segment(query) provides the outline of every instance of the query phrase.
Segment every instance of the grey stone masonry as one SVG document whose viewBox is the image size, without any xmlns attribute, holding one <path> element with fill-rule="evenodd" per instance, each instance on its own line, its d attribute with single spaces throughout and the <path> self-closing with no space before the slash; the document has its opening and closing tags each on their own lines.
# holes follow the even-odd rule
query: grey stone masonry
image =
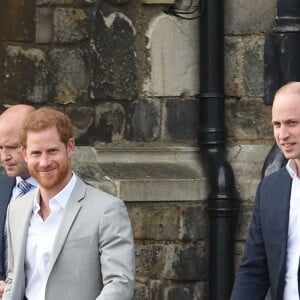
<svg viewBox="0 0 300 300">
<path fill-rule="evenodd" d="M 104 145 L 98 148 L 88 147 L 77 147 L 73 161 L 75 171 L 93 185 L 119 197 L 125 201 L 133 227 L 135 241 L 136 261 L 136 279 L 135 300 L 160 299 L 185 299 L 202 300 L 207 299 L 208 245 L 207 179 L 203 172 L 198 149 L 194 147 L 146 148 L 128 148 L 108 147 Z M 260 178 L 259 172 L 262 159 L 271 146 L 254 145 L 229 147 L 228 158 L 237 175 L 236 182 L 239 195 L 249 195 L 241 200 L 241 212 L 237 228 L 237 240 L 242 241 L 247 231 L 248 221 L 252 211 L 252 204 L 256 188 Z M 239 242 L 236 248 L 236 263 L 240 261 L 243 249 L 243 243 Z"/>
<path fill-rule="evenodd" d="M 201 1 L 149 0 L 145 1 L 129 0 L 3 0 L 0 5 L 0 112 L 10 105 L 24 103 L 36 106 L 52 106 L 66 113 L 72 120 L 77 147 L 73 160 L 74 170 L 88 182 L 124 200 L 132 222 L 136 249 L 136 286 L 134 300 L 208 300 L 208 259 L 209 219 L 207 214 L 209 185 L 201 159 L 201 147 L 198 143 L 199 118 L 200 114 L 199 95 L 201 85 L 199 56 L 206 42 L 200 40 L 199 18 L 187 20 L 164 13 L 173 5 L 188 12 L 201 7 Z M 225 13 L 224 58 L 224 94 L 227 137 L 227 158 L 234 172 L 240 210 L 236 233 L 235 262 L 240 262 L 256 189 L 260 179 L 263 162 L 273 143 L 271 120 L 271 107 L 264 105 L 264 59 L 265 37 L 274 25 L 276 14 L 276 0 L 255 0 L 251 1 L 229 0 L 224 2 Z"/>
</svg>

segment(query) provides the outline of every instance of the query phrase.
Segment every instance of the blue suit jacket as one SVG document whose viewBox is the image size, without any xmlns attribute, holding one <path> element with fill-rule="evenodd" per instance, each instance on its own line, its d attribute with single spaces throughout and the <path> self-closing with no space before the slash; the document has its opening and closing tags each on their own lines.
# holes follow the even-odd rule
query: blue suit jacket
<svg viewBox="0 0 300 300">
<path fill-rule="evenodd" d="M 292 180 L 285 167 L 263 179 L 258 187 L 255 200 L 252 218 L 246 242 L 244 256 L 241 264 L 237 271 L 234 285 L 231 297 L 231 300 L 263 300 L 269 288 L 273 300 L 282 300 L 283 296 L 286 267 L 287 242 L 288 234 L 289 213 L 291 186 Z"/>
<path fill-rule="evenodd" d="M 4 229 L 6 217 L 6 213 L 7 207 L 9 203 L 15 183 L 15 179 L 14 177 L 10 177 L 6 175 L 0 175 L 0 279 L 3 280 L 4 278 L 3 266 L 4 262 L 3 253 L 3 241 Z"/>
</svg>

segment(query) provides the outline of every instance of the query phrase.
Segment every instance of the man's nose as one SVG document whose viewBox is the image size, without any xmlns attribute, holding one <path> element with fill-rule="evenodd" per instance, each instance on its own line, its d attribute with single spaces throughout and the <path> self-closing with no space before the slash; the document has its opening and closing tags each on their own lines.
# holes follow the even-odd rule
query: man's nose
<svg viewBox="0 0 300 300">
<path fill-rule="evenodd" d="M 11 151 L 7 150 L 9 149 L 3 148 L 1 152 L 1 161 L 6 161 L 11 159 L 12 157 Z"/>
<path fill-rule="evenodd" d="M 49 155 L 48 155 L 45 153 L 43 153 L 40 158 L 40 161 L 39 162 L 40 166 L 48 166 L 50 164 L 50 160 Z"/>
<path fill-rule="evenodd" d="M 285 127 L 287 126 L 281 126 L 279 130 L 279 135 L 278 135 L 281 140 L 285 139 L 289 136 L 289 132 L 287 128 Z"/>
</svg>

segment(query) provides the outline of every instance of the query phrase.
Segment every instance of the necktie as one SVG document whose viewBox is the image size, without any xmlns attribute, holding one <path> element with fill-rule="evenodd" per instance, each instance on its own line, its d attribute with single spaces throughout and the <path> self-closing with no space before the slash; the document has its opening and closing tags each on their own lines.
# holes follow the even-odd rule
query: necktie
<svg viewBox="0 0 300 300">
<path fill-rule="evenodd" d="M 28 191 L 29 192 L 32 187 L 32 185 L 24 180 L 22 181 L 20 181 L 17 185 L 18 189 L 19 187 L 19 192 L 17 196 L 18 197 L 25 195 Z"/>
<path fill-rule="evenodd" d="M 3 247 L 3 254 L 4 270 L 4 274 L 7 275 L 8 253 L 8 246 L 7 241 L 8 243 L 7 232 L 7 227 L 6 229 L 7 223 L 4 228 L 4 232 Z M 24 180 L 18 183 L 17 186 L 19 190 L 19 194 L 18 192 L 16 199 L 17 198 L 24 195 L 28 192 L 29 192 L 32 187 L 32 185 Z"/>
</svg>

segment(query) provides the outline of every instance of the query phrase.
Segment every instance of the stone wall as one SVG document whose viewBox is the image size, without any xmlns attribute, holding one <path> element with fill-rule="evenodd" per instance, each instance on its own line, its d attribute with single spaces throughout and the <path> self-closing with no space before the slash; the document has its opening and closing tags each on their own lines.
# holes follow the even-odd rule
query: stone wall
<svg viewBox="0 0 300 300">
<path fill-rule="evenodd" d="M 199 76 L 199 36 L 198 19 L 184 20 L 164 13 L 168 1 L 104 0 L 47 0 L 27 1 L 11 0 L 1 6 L 1 24 L 10 31 L 0 30 L 0 103 L 3 110 L 8 104 L 27 103 L 37 106 L 53 106 L 67 113 L 73 121 L 78 148 L 74 160 L 74 169 L 83 177 L 95 185 L 121 198 L 126 202 L 133 225 L 136 247 L 136 287 L 135 300 L 192 300 L 207 299 L 208 257 L 207 181 L 203 171 L 197 143 Z M 272 29 L 276 13 L 274 0 L 259 1 L 246 1 L 231 0 L 225 2 L 225 66 L 226 124 L 228 128 L 228 158 L 234 169 L 241 205 L 241 211 L 237 231 L 237 263 L 239 262 L 256 187 L 259 180 L 263 161 L 273 141 L 270 123 L 270 107 L 264 105 L 262 100 L 263 92 L 264 45 L 266 33 Z M 187 6 L 191 1 L 175 1 Z M 145 4 L 156 1 L 161 4 Z"/>
</svg>

